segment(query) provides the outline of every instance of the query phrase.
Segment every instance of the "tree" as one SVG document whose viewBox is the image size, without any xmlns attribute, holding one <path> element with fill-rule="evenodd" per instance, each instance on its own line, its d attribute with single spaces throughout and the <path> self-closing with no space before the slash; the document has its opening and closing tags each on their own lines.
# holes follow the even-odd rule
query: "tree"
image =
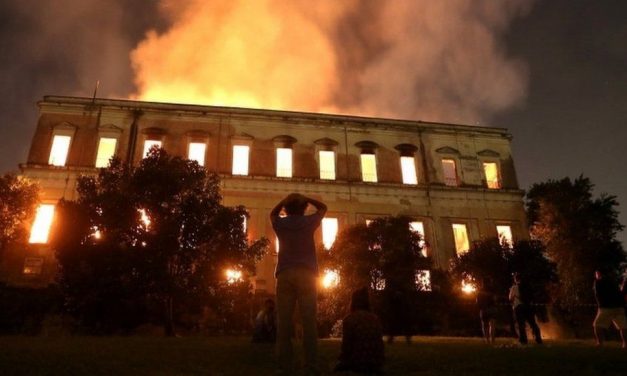
<svg viewBox="0 0 627 376">
<path fill-rule="evenodd" d="M 39 197 L 39 189 L 36 184 L 22 177 L 17 176 L 13 174 L 6 174 L 0 177 L 0 252 L 2 252 L 11 241 L 26 241 L 26 228 L 25 223 L 34 216 Z"/>
<path fill-rule="evenodd" d="M 616 238 L 616 234 L 625 227 L 619 223 L 616 197 L 603 194 L 596 198 L 592 197 L 593 185 L 588 178 L 581 176 L 573 181 L 567 178 L 534 184 L 526 194 L 526 206 L 528 215 L 530 232 L 533 238 L 540 240 L 546 248 L 548 256 L 556 265 L 560 282 L 555 295 L 556 302 L 564 308 L 570 309 L 579 304 L 588 304 L 593 302 L 592 286 L 594 270 L 598 268 L 606 269 L 618 275 L 627 256 L 621 244 Z"/>
<path fill-rule="evenodd" d="M 505 298 L 512 283 L 512 273 L 519 273 L 531 293 L 530 299 L 533 303 L 540 304 L 550 303 L 549 288 L 558 281 L 555 266 L 546 256 L 546 250 L 540 242 L 523 240 L 515 242 L 511 245 L 501 243 L 497 237 L 474 242 L 470 250 L 453 260 L 451 270 L 458 280 L 480 281 L 486 284 L 488 288 L 501 298 Z"/>
<path fill-rule="evenodd" d="M 481 241 L 474 242 L 468 252 L 462 254 L 452 260 L 451 271 L 461 286 L 462 280 L 472 284 L 480 281 L 487 284 L 487 287 L 498 296 L 502 297 L 506 296 L 512 280 L 511 275 L 511 269 L 508 260 L 512 252 L 510 248 L 501 244 L 498 239 L 494 238 Z"/>
<path fill-rule="evenodd" d="M 329 251 L 322 251 L 321 262 L 324 268 L 336 271 L 339 276 L 339 285 L 326 293 L 328 299 L 322 306 L 323 315 L 331 324 L 342 317 L 346 312 L 351 293 L 357 288 L 366 287 L 376 290 L 382 290 L 383 300 L 390 296 L 395 296 L 412 306 L 416 299 L 416 290 L 426 287 L 417 284 L 416 275 L 418 271 L 430 269 L 430 260 L 422 255 L 420 235 L 410 229 L 411 218 L 403 216 L 383 217 L 373 220 L 369 225 L 361 224 L 348 227 L 341 232 Z M 383 303 L 383 309 L 388 308 L 389 304 Z"/>
<path fill-rule="evenodd" d="M 108 168 L 102 169 L 97 177 L 81 177 L 78 182 L 79 199 L 76 204 L 64 203 L 59 213 L 58 228 L 53 233 L 60 234 L 53 241 L 61 266 L 61 283 L 70 296 L 79 289 L 78 299 L 85 293 L 74 276 L 87 280 L 94 271 L 108 269 L 101 277 L 112 280 L 111 285 L 129 290 L 128 298 L 140 296 L 151 306 L 156 304 L 162 308 L 162 320 L 167 335 L 174 335 L 174 320 L 183 303 L 198 302 L 213 302 L 215 311 L 219 311 L 221 302 L 229 299 L 218 299 L 234 289 L 229 288 L 224 274 L 227 267 L 242 272 L 245 276 L 254 274 L 256 264 L 267 249 L 267 240 L 260 240 L 249 244 L 242 224 L 247 214 L 244 207 L 229 208 L 222 205 L 218 177 L 210 174 L 196 162 L 168 155 L 163 149 L 153 148 L 135 169 L 129 168 L 114 158 Z"/>
</svg>

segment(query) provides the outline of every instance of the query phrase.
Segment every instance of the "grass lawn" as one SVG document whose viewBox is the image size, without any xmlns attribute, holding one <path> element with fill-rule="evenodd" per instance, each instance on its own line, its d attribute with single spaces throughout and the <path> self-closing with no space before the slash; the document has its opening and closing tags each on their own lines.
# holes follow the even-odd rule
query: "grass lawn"
<svg viewBox="0 0 627 376">
<path fill-rule="evenodd" d="M 269 345 L 252 345 L 247 337 L 199 337 L 177 338 L 145 337 L 0 337 L 0 375 L 197 375 L 270 375 L 274 373 L 273 347 Z M 617 342 L 610 342 L 603 348 L 594 348 L 592 341 L 549 341 L 543 346 L 516 347 L 512 339 L 500 339 L 500 346 L 488 347 L 478 339 L 416 337 L 412 344 L 407 345 L 401 337 L 393 345 L 386 345 L 386 375 L 546 375 L 627 375 L 627 350 L 620 349 Z M 331 369 L 339 352 L 340 341 L 323 339 L 320 343 L 321 362 Z"/>
</svg>

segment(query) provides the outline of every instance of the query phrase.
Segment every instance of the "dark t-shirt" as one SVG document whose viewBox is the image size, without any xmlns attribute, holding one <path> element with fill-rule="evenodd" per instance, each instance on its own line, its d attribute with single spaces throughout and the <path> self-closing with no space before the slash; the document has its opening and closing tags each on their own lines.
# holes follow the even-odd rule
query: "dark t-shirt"
<svg viewBox="0 0 627 376">
<path fill-rule="evenodd" d="M 624 303 L 624 299 L 617 284 L 609 279 L 603 278 L 599 280 L 595 280 L 593 288 L 598 305 L 601 308 L 619 308 L 623 307 Z"/>
<path fill-rule="evenodd" d="M 311 270 L 317 275 L 318 269 L 315 250 L 314 233 L 319 226 L 323 218 L 318 212 L 311 215 L 289 215 L 285 217 L 279 217 L 271 218 L 273 228 L 278 238 L 279 244 L 278 261 L 275 273 L 275 277 L 283 270 L 293 267 L 304 267 Z"/>
<path fill-rule="evenodd" d="M 380 371 L 383 365 L 384 359 L 384 346 L 382 338 L 382 326 L 377 316 L 367 311 L 357 310 L 344 318 L 343 323 L 343 333 L 340 358 L 340 362 L 347 366 L 347 369 L 371 373 Z"/>
</svg>

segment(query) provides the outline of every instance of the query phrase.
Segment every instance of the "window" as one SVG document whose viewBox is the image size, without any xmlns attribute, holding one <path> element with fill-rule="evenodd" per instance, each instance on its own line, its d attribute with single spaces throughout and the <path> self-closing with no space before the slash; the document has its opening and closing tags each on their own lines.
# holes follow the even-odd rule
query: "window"
<svg viewBox="0 0 627 376">
<path fill-rule="evenodd" d="M 500 244 L 503 245 L 511 247 L 513 243 L 513 239 L 511 227 L 506 225 L 498 225 L 500 226 L 496 226 L 497 233 Z"/>
<path fill-rule="evenodd" d="M 196 161 L 200 166 L 204 166 L 205 164 L 206 147 L 206 143 L 196 142 L 190 142 L 188 149 L 188 159 L 191 160 Z"/>
<path fill-rule="evenodd" d="M 361 162 L 362 182 L 377 182 L 376 158 L 374 154 L 367 154 L 361 153 Z"/>
<path fill-rule="evenodd" d="M 320 179 L 327 180 L 336 180 L 335 161 L 335 152 L 331 151 L 321 150 L 319 154 Z"/>
<path fill-rule="evenodd" d="M 70 144 L 71 140 L 71 136 L 63 135 L 54 135 L 48 163 L 55 166 L 65 166 L 68 154 Z"/>
<path fill-rule="evenodd" d="M 430 270 L 418 270 L 415 275 L 415 282 L 416 286 L 419 291 L 432 291 Z"/>
<path fill-rule="evenodd" d="M 453 233 L 454 237 L 456 251 L 457 255 L 461 255 L 469 250 L 469 240 L 466 225 L 464 224 L 452 224 Z"/>
<path fill-rule="evenodd" d="M 31 228 L 29 243 L 41 243 L 39 244 L 47 243 L 50 229 L 54 215 L 55 206 L 51 204 L 42 204 L 37 208 L 36 212 L 35 219 Z"/>
<path fill-rule="evenodd" d="M 444 180 L 445 185 L 450 186 L 458 186 L 458 181 L 455 160 L 451 159 L 442 159 L 442 164 Z"/>
<path fill-rule="evenodd" d="M 249 151 L 250 147 L 246 145 L 233 145 L 233 156 L 232 175 L 241 175 L 245 176 L 248 175 Z"/>
<path fill-rule="evenodd" d="M 104 168 L 108 166 L 111 158 L 115 155 L 117 142 L 117 138 L 101 137 L 99 141 L 98 149 L 96 158 L 95 167 L 98 168 Z"/>
<path fill-rule="evenodd" d="M 411 156 L 402 156 L 400 157 L 402 176 L 403 184 L 417 184 L 417 176 L 416 171 L 415 158 Z"/>
<path fill-rule="evenodd" d="M 489 189 L 499 189 L 501 188 L 498 171 L 498 167 L 496 162 L 483 162 L 483 168 L 486 180 L 486 184 Z"/>
<path fill-rule="evenodd" d="M 42 273 L 43 265 L 43 258 L 39 257 L 26 257 L 24 263 L 23 270 L 23 274 L 30 275 L 38 275 Z"/>
<path fill-rule="evenodd" d="M 145 140 L 144 142 L 143 155 L 142 153 L 143 159 L 147 157 L 150 150 L 153 146 L 160 148 L 162 147 L 162 141 L 158 140 Z"/>
<path fill-rule="evenodd" d="M 278 236 L 275 236 L 275 251 L 278 255 L 279 251 L 279 241 Z"/>
<path fill-rule="evenodd" d="M 330 249 L 332 246 L 336 238 L 338 230 L 338 218 L 332 218 L 326 217 L 328 218 L 323 218 L 322 223 L 322 238 L 325 249 Z"/>
<path fill-rule="evenodd" d="M 289 178 L 292 177 L 292 148 L 276 148 L 276 177 L 285 177 Z"/>
<path fill-rule="evenodd" d="M 415 222 L 410 222 L 410 229 L 415 232 L 419 234 L 420 238 L 420 240 L 419 244 L 421 248 L 421 251 L 422 255 L 426 257 L 427 255 L 425 239 L 424 225 L 423 222 L 413 221 Z"/>
</svg>

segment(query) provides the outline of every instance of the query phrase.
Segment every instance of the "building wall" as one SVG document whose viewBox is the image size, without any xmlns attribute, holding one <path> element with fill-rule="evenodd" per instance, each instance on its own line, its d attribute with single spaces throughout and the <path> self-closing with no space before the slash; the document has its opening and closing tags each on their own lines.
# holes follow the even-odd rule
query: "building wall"
<svg viewBox="0 0 627 376">
<path fill-rule="evenodd" d="M 511 151 L 511 138 L 506 129 L 292 112 L 165 104 L 131 101 L 60 97 L 46 97 L 39 103 L 40 115 L 27 163 L 20 166 L 23 174 L 40 182 L 44 201 L 54 203 L 61 198 L 76 199 L 76 177 L 81 174 L 93 174 L 99 136 L 118 137 L 116 154 L 124 161 L 136 164 L 141 160 L 145 139 L 160 139 L 164 148 L 171 154 L 186 156 L 189 141 L 207 142 L 205 168 L 221 175 L 224 205 L 245 205 L 249 211 L 248 231 L 251 239 L 266 236 L 273 242 L 275 237 L 268 218 L 271 208 L 286 195 L 295 191 L 320 199 L 329 205 L 328 216 L 338 218 L 341 227 L 385 215 L 407 214 L 424 223 L 428 250 L 437 267 L 446 268 L 455 251 L 452 223 L 466 223 L 471 241 L 496 236 L 496 225 L 510 225 L 515 239 L 527 238 L 522 198 L 523 192 L 518 189 Z M 414 145 L 418 185 L 402 184 L 399 146 L 403 144 Z M 53 136 L 60 133 L 72 135 L 67 162 L 63 167 L 50 166 L 48 162 Z M 378 182 L 362 183 L 360 161 L 364 141 L 377 144 L 373 151 L 376 157 Z M 293 154 L 293 178 L 276 178 L 275 148 L 291 143 Z M 258 290 L 274 291 L 273 272 L 277 253 L 271 252 L 258 266 L 258 275 L 255 281 Z M 233 147 L 236 143 L 250 145 L 249 176 L 231 175 Z M 331 148 L 336 152 L 336 180 L 319 179 L 318 150 Z M 496 162 L 499 167 L 501 189 L 487 189 L 482 165 L 483 161 Z M 454 159 L 458 167 L 459 185 L 452 187 L 444 184 L 441 158 Z M 48 255 L 45 261 L 47 270 L 54 270 L 53 258 Z M 50 278 L 49 271 L 40 277 L 28 276 L 33 280 Z M 45 246 L 32 246 L 41 254 L 45 254 Z"/>
</svg>

